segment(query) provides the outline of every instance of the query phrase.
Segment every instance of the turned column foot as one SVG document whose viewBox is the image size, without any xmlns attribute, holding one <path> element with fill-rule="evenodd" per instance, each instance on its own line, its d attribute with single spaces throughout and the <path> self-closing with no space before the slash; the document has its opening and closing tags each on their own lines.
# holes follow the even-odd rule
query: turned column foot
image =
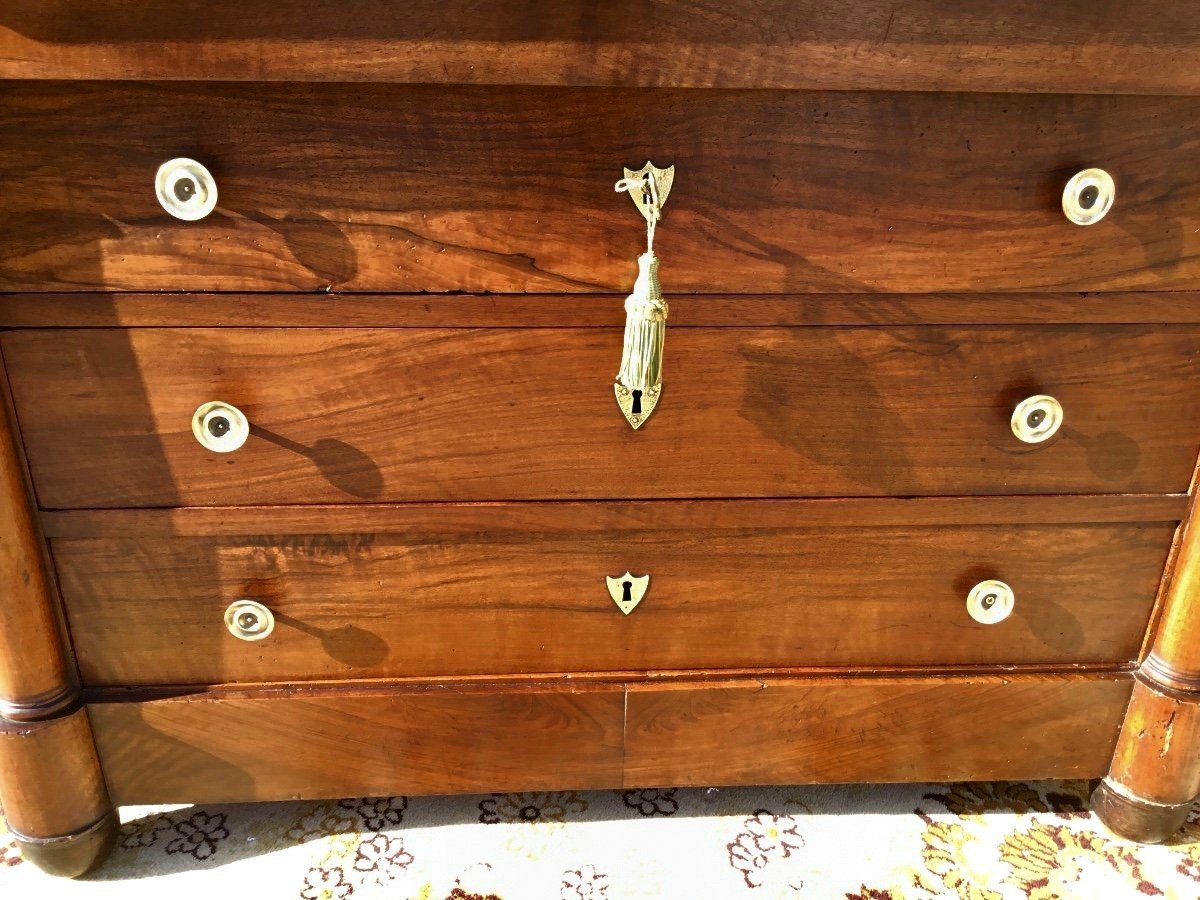
<svg viewBox="0 0 1200 900">
<path fill-rule="evenodd" d="M 1093 807 L 1103 823 L 1120 836 L 1143 842 L 1162 842 L 1182 826 L 1200 789 L 1200 696 L 1181 679 L 1171 676 L 1160 659 L 1152 654 L 1143 664 L 1138 674 L 1109 774 L 1093 792 Z M 1170 678 L 1170 685 L 1162 683 Z"/>
<path fill-rule="evenodd" d="M 1165 841 L 1183 825 L 1200 790 L 1200 520 L 1194 495 L 1187 525 L 1180 536 L 1175 563 L 1163 596 L 1162 611 L 1150 650 L 1137 669 L 1129 706 L 1118 738 L 1109 773 L 1093 794 L 1093 806 L 1101 821 L 1120 836 L 1143 842 Z"/>
<path fill-rule="evenodd" d="M 26 858 L 53 874 L 78 876 L 97 866 L 116 840 L 117 822 L 107 791 L 74 666 L 68 654 L 58 608 L 58 599 L 26 481 L 18 441 L 6 408 L 8 393 L 0 364 L 0 801 L 8 826 Z"/>
<path fill-rule="evenodd" d="M 1159 804 L 1126 794 L 1120 786 L 1105 779 L 1094 790 L 1091 797 L 1093 809 L 1107 828 L 1121 837 L 1143 843 L 1158 843 L 1166 840 L 1182 827 L 1192 808 L 1192 802 L 1171 805 Z"/>
<path fill-rule="evenodd" d="M 87 714 L 81 706 L 53 718 L 29 722 L 14 721 L 0 710 L 0 793 L 8 826 L 25 858 L 51 874 L 75 877 L 94 869 L 114 846 L 119 823 L 105 788 Z"/>
<path fill-rule="evenodd" d="M 64 836 L 44 838 L 28 837 L 12 831 L 15 842 L 23 857 L 48 874 L 71 878 L 79 877 L 93 870 L 103 862 L 115 845 L 119 831 L 119 820 L 115 811 L 110 811 L 95 822 L 79 831 Z"/>
</svg>

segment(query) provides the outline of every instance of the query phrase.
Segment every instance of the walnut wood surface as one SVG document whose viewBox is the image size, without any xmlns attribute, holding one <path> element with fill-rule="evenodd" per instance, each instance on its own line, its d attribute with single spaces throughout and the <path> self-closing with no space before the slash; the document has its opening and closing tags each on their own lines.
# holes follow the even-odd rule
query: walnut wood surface
<svg viewBox="0 0 1200 900">
<path fill-rule="evenodd" d="M 1196 650 L 1200 613 L 1196 595 L 1200 584 L 1200 522 L 1196 519 L 1195 492 L 1187 524 L 1178 540 L 1174 564 L 1165 581 L 1160 614 L 1153 627 L 1153 646 L 1142 662 L 1108 776 L 1095 795 L 1097 810 L 1107 824 L 1120 834 L 1137 840 L 1154 841 L 1164 840 L 1183 823 L 1190 805 L 1200 790 L 1200 655 Z"/>
<path fill-rule="evenodd" d="M 1184 0 L 1152 0 L 1135 5 L 1072 0 L 1035 4 L 1013 0 L 986 3 L 921 0 L 883 3 L 872 0 L 743 0 L 715 5 L 678 0 L 590 3 L 579 0 L 417 0 L 399 4 L 378 0 L 241 0 L 141 0 L 8 0 L 0 14 L 0 78 L 144 78 L 558 83 L 637 86 L 889 88 L 914 90 L 1200 92 L 1200 34 L 1193 6 Z"/>
<path fill-rule="evenodd" d="M 649 425 L 635 434 L 618 413 L 610 384 L 621 353 L 618 329 L 166 330 L 13 331 L 2 337 L 39 499 L 45 508 L 523 499 L 1174 492 L 1187 489 L 1200 439 L 1200 330 L 1186 326 L 1023 328 L 769 329 L 676 329 L 668 338 L 663 400 Z M 198 404 L 217 398 L 244 410 L 254 429 L 247 445 L 233 454 L 214 454 L 198 445 L 189 428 Z M 1010 432 L 1010 410 L 1022 397 L 1042 392 L 1056 395 L 1067 412 L 1062 433 L 1045 445 L 1023 445 Z"/>
<path fill-rule="evenodd" d="M 624 327 L 624 294 L 529 294 L 507 295 L 224 293 L 159 294 L 31 293 L 0 295 L 0 328 L 181 327 Z M 1103 324 L 1200 324 L 1200 292 L 1147 291 L 1134 293 L 881 294 L 687 295 L 670 298 L 670 327 L 708 326 L 713 327 L 858 325 Z"/>
<path fill-rule="evenodd" d="M 713 685 L 548 687 L 541 690 L 483 687 L 382 693 L 264 694 L 214 700 L 207 694 L 143 703 L 99 703 L 89 706 L 109 786 L 119 803 L 210 802 L 391 794 L 647 786 L 651 784 L 712 784 L 1088 777 L 1105 771 L 1131 686 L 1128 675 L 926 678 L 750 679 Z"/>
<path fill-rule="evenodd" d="M 26 723 L 0 723 L 0 798 L 8 824 L 16 833 L 33 838 L 60 837 L 85 828 L 103 817 L 110 809 L 86 711 L 78 707 L 69 715 L 44 722 Z"/>
<path fill-rule="evenodd" d="M 1200 98 L 916 93 L 836 93 L 310 84 L 8 82 L 0 87 L 0 290 L 290 290 L 560 292 L 628 291 L 646 235 L 633 203 L 611 189 L 623 166 L 676 164 L 679 168 L 657 244 L 666 294 L 1167 289 L 1200 288 L 1200 233 L 1192 226 L 1200 197 Z M 157 164 L 182 154 L 208 165 L 219 184 L 220 208 L 203 222 L 179 223 L 159 208 L 152 186 Z M 1073 226 L 1061 212 L 1061 190 L 1071 174 L 1087 166 L 1104 166 L 1118 182 L 1116 206 L 1104 221 L 1092 227 Z"/>
<path fill-rule="evenodd" d="M 77 691 L 75 667 L 70 662 L 60 631 L 58 596 L 46 564 L 44 543 L 33 510 L 22 450 L 13 413 L 4 359 L 0 354 L 0 716 L 17 716 L 26 711 L 36 716 Z"/>
<path fill-rule="evenodd" d="M 1157 623 L 1150 652 L 1145 662 L 1146 674 L 1157 685 L 1174 690 L 1195 693 L 1194 702 L 1200 703 L 1200 648 L 1196 637 L 1200 632 L 1200 522 L 1193 506 L 1188 523 L 1180 538 L 1176 562 L 1169 576 L 1164 595 L 1162 615 Z M 1200 760 L 1195 777 L 1200 778 Z"/>
<path fill-rule="evenodd" d="M 874 681 L 749 681 L 699 687 L 676 685 L 630 685 L 625 732 L 625 780 L 628 785 L 784 784 L 810 782 L 991 780 L 1096 777 L 1106 770 L 1130 690 L 1128 677 L 1031 676 L 1011 679 L 881 679 Z"/>
<path fill-rule="evenodd" d="M 418 690 L 308 696 L 265 695 L 254 699 L 211 699 L 203 695 L 146 703 L 93 704 L 89 708 L 108 785 L 119 804 L 187 802 L 235 802 L 271 799 L 331 798 L 366 795 L 601 788 L 620 785 L 624 691 L 617 685 L 511 690 L 444 687 Z"/>
<path fill-rule="evenodd" d="M 1115 782 L 1136 798 L 1153 804 L 1168 806 L 1189 803 L 1200 794 L 1200 765 L 1197 760 L 1197 751 L 1200 746 L 1200 704 L 1195 697 L 1171 695 L 1140 679 L 1135 684 L 1121 738 L 1116 748 L 1108 781 Z"/>
<path fill-rule="evenodd" d="M 1091 800 L 1093 811 L 1109 830 L 1129 840 L 1156 844 L 1169 838 L 1182 827 L 1190 816 L 1193 805 L 1192 800 L 1176 805 L 1159 805 L 1143 801 L 1133 796 L 1121 792 L 1107 779 L 1098 783 L 1092 793 Z"/>
<path fill-rule="evenodd" d="M 1010 526 L 923 529 L 763 527 L 751 516 L 729 528 L 620 529 L 588 535 L 525 534 L 516 526 L 450 537 L 439 534 L 268 535 L 234 539 L 57 540 L 54 549 L 82 677 L 87 685 L 182 684 L 372 677 L 684 669 L 1101 663 L 1130 663 L 1137 657 L 1174 527 L 1170 524 L 1107 526 Z M 964 607 L 968 589 L 986 577 L 1010 583 L 1018 598 L 1013 617 L 992 627 L 975 624 Z M 264 641 L 247 643 L 229 636 L 222 618 L 226 605 L 244 596 L 263 601 L 277 617 L 276 631 Z M 603 579 L 628 572 L 652 575 L 647 595 L 628 618 L 612 602 Z"/>
</svg>

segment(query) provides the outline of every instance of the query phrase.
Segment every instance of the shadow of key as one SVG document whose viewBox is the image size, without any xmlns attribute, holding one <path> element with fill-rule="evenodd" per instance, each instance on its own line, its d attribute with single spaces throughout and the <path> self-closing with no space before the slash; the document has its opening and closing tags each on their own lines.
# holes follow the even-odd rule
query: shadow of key
<svg viewBox="0 0 1200 900">
<path fill-rule="evenodd" d="M 310 460 L 326 480 L 340 491 L 363 499 L 374 500 L 381 496 L 383 488 L 383 475 L 370 456 L 352 445 L 336 439 L 322 438 L 309 447 L 284 437 L 261 427 L 251 424 L 250 428 L 251 434 L 291 451 Z"/>
</svg>

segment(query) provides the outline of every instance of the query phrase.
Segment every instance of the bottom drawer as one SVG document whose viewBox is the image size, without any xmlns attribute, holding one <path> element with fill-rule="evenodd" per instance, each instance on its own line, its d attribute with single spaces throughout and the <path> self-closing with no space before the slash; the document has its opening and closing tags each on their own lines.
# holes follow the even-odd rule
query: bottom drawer
<svg viewBox="0 0 1200 900">
<path fill-rule="evenodd" d="M 1098 777 L 1106 773 L 1132 686 L 1130 675 L 1104 675 L 743 679 L 729 681 L 575 685 L 362 687 L 210 692 L 159 700 L 90 703 L 89 710 L 108 788 L 118 804 L 243 801 L 374 795 L 632 787 L 666 785 L 1073 778 Z"/>
</svg>

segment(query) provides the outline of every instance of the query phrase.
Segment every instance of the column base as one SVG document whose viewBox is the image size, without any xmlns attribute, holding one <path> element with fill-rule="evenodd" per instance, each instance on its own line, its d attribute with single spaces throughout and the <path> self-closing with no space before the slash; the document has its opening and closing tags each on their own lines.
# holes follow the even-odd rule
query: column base
<svg viewBox="0 0 1200 900">
<path fill-rule="evenodd" d="M 75 879 L 94 870 L 105 860 L 115 845 L 119 834 L 119 818 L 113 810 L 91 825 L 73 834 L 49 838 L 34 838 L 12 832 L 16 844 L 24 858 L 48 874 Z"/>
<path fill-rule="evenodd" d="M 1106 827 L 1121 837 L 1143 843 L 1160 843 L 1175 834 L 1184 824 L 1192 808 L 1192 803 L 1169 805 L 1159 804 L 1133 796 L 1113 786 L 1106 778 L 1096 788 L 1092 794 L 1093 810 Z"/>
</svg>

